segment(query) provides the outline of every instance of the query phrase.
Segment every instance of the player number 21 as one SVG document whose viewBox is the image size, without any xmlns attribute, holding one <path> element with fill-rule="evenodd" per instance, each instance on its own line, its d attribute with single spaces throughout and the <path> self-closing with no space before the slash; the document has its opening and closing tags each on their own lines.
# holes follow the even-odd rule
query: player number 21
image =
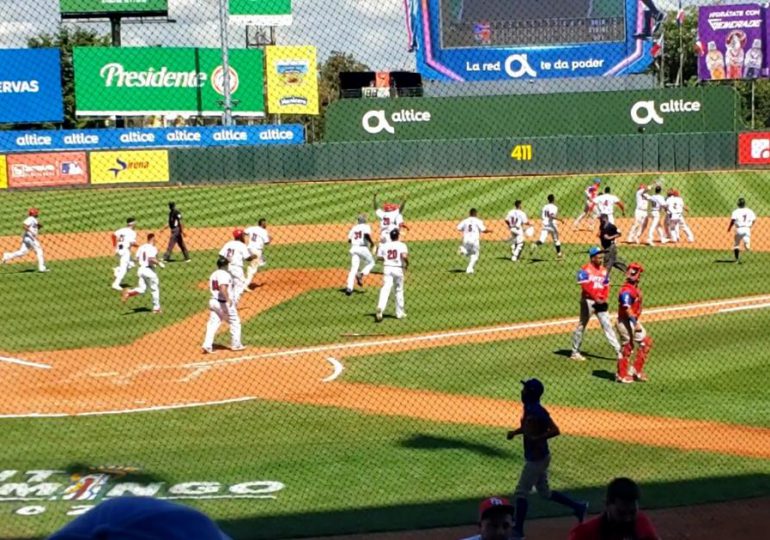
<svg viewBox="0 0 770 540">
<path fill-rule="evenodd" d="M 533 152 L 531 144 L 521 144 L 513 147 L 511 152 L 510 157 L 518 161 L 531 161 L 533 157 Z"/>
</svg>

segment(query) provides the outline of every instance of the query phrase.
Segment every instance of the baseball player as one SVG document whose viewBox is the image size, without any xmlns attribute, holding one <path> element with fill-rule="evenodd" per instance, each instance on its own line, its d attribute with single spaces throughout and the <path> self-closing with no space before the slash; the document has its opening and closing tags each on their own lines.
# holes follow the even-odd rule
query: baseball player
<svg viewBox="0 0 770 540">
<path fill-rule="evenodd" d="M 734 246 L 733 250 L 736 264 L 741 262 L 739 258 L 740 252 L 740 245 L 742 241 L 746 252 L 750 251 L 750 245 L 751 229 L 756 219 L 756 214 L 750 209 L 746 207 L 745 199 L 741 197 L 737 202 L 738 209 L 734 210 L 731 216 L 731 220 L 727 230 L 729 232 L 735 225 Z"/>
<path fill-rule="evenodd" d="M 649 223 L 649 201 L 647 197 L 649 187 L 645 184 L 640 184 L 635 193 L 635 202 L 634 223 L 629 231 L 626 241 L 628 243 L 639 243 L 641 235 L 643 235 Z"/>
<path fill-rule="evenodd" d="M 158 259 L 158 251 L 155 245 L 155 234 L 149 233 L 147 236 L 147 242 L 138 248 L 136 254 L 136 259 L 139 265 L 138 274 L 138 284 L 136 288 L 123 291 L 121 297 L 124 303 L 129 298 L 144 294 L 149 286 L 153 305 L 152 313 L 157 314 L 161 313 L 159 285 L 159 278 L 154 270 L 154 266 L 165 267 L 164 263 Z"/>
<path fill-rule="evenodd" d="M 511 242 L 511 259 L 514 263 L 518 261 L 524 246 L 526 232 L 528 229 L 531 236 L 533 223 L 528 218 L 526 214 L 521 208 L 522 204 L 521 200 L 514 201 L 514 208 L 506 215 L 505 222 L 511 233 L 510 244 Z"/>
<path fill-rule="evenodd" d="M 232 289 L 232 296 L 233 302 L 237 305 L 246 287 L 244 271 L 244 263 L 255 259 L 256 255 L 251 254 L 245 242 L 245 233 L 243 229 L 239 228 L 235 228 L 232 232 L 233 239 L 227 242 L 219 252 L 219 256 L 224 257 L 229 261 L 228 270 L 233 278 Z"/>
<path fill-rule="evenodd" d="M 524 525 L 528 509 L 528 496 L 534 487 L 542 498 L 569 507 L 580 523 L 584 522 L 588 509 L 588 503 L 577 501 L 563 493 L 550 489 L 548 475 L 551 456 L 548 444 L 548 440 L 559 435 L 560 431 L 548 412 L 540 403 L 544 390 L 544 385 L 537 379 L 529 379 L 522 382 L 521 400 L 524 408 L 519 428 L 508 432 L 507 439 L 511 440 L 518 435 L 523 435 L 524 456 L 525 462 L 514 493 L 515 503 L 515 517 L 512 539 L 524 539 Z"/>
<path fill-rule="evenodd" d="M 375 262 L 371 251 L 374 247 L 374 243 L 371 237 L 372 233 L 371 227 L 367 222 L 367 216 L 364 214 L 357 216 L 357 223 L 350 230 L 348 234 L 348 242 L 350 245 L 351 267 L 347 279 L 345 292 L 348 296 L 352 295 L 354 286 L 354 279 L 360 287 L 363 287 L 363 277 L 369 275 L 374 266 Z M 366 264 L 359 274 L 358 272 L 362 259 Z"/>
<path fill-rule="evenodd" d="M 137 237 L 135 229 L 136 221 L 134 217 L 129 217 L 126 221 L 126 226 L 115 231 L 112 236 L 113 247 L 115 248 L 115 254 L 118 260 L 118 265 L 113 269 L 114 279 L 111 287 L 115 290 L 122 291 L 121 283 L 129 270 L 135 266 L 131 259 L 132 254 L 131 249 L 137 245 L 136 241 Z"/>
<path fill-rule="evenodd" d="M 685 219 L 685 214 L 689 214 L 689 208 L 684 202 L 678 190 L 672 188 L 670 194 L 666 200 L 666 205 L 668 229 L 668 235 L 672 242 L 677 243 L 680 238 L 680 229 L 684 231 L 686 237 L 689 243 L 693 243 L 695 240 L 694 236 Z"/>
<path fill-rule="evenodd" d="M 38 238 L 39 231 L 42 227 L 38 219 L 40 211 L 36 208 L 30 208 L 28 211 L 28 216 L 23 222 L 24 231 L 23 231 L 21 244 L 19 249 L 15 252 L 4 252 L 2 259 L 2 263 L 4 264 L 14 259 L 25 256 L 31 250 L 33 250 L 37 259 L 39 272 L 47 272 L 48 270 L 45 265 L 44 254 L 43 250 Z"/>
<path fill-rule="evenodd" d="M 594 204 L 598 210 L 599 215 L 606 215 L 610 224 L 615 224 L 614 213 L 615 205 L 619 208 L 625 217 L 625 208 L 623 202 L 615 195 L 611 193 L 611 189 L 608 185 L 604 190 L 603 194 L 597 196 L 594 200 Z"/>
<path fill-rule="evenodd" d="M 572 353 L 570 359 L 583 362 L 585 358 L 580 352 L 580 347 L 582 343 L 585 328 L 591 316 L 595 314 L 598 319 L 607 340 L 616 353 L 616 359 L 621 357 L 621 349 L 609 318 L 608 307 L 608 299 L 610 288 L 610 269 L 602 266 L 603 252 L 599 247 L 593 247 L 589 249 L 590 262 L 582 267 L 577 274 L 577 282 L 581 287 L 581 305 L 580 320 L 572 336 Z"/>
<path fill-rule="evenodd" d="M 458 231 L 462 232 L 462 243 L 459 248 L 459 254 L 470 258 L 466 271 L 467 274 L 473 274 L 475 266 L 480 256 L 480 235 L 489 233 L 492 231 L 487 229 L 483 221 L 477 217 L 477 209 L 471 208 L 469 212 L 469 216 L 459 223 L 456 228 Z"/>
<path fill-rule="evenodd" d="M 409 262 L 407 245 L 399 240 L 400 236 L 399 229 L 390 230 L 390 241 L 379 245 L 377 252 L 377 259 L 383 262 L 383 283 L 380 293 L 375 318 L 376 322 L 382 322 L 384 313 L 392 289 L 395 284 L 396 318 L 401 320 L 407 316 L 404 310 L 404 271 L 408 268 Z"/>
<path fill-rule="evenodd" d="M 542 208 L 541 215 L 542 224 L 541 225 L 541 232 L 538 240 L 532 245 L 531 252 L 534 253 L 536 249 L 546 241 L 549 235 L 552 237 L 558 261 L 562 259 L 563 255 L 561 251 L 561 243 L 559 239 L 558 223 L 563 223 L 563 220 L 558 217 L 558 208 L 555 204 L 555 197 L 552 193 L 547 196 L 547 204 Z"/>
<path fill-rule="evenodd" d="M 409 230 L 404 221 L 402 213 L 405 209 L 406 199 L 403 199 L 400 204 L 385 202 L 380 209 L 377 198 L 377 193 L 374 194 L 373 202 L 375 213 L 380 222 L 380 244 L 390 242 L 390 230 L 403 228 Z"/>
<path fill-rule="evenodd" d="M 244 232 L 248 240 L 248 252 L 256 257 L 250 261 L 245 282 L 246 286 L 244 292 L 248 291 L 248 287 L 251 283 L 259 268 L 265 266 L 264 247 L 272 241 L 266 227 L 267 225 L 265 217 L 258 220 L 258 225 L 246 228 Z"/>
<path fill-rule="evenodd" d="M 648 234 L 648 244 L 654 247 L 654 235 L 657 230 L 661 244 L 667 243 L 668 239 L 663 224 L 660 223 L 662 210 L 664 212 L 666 208 L 666 201 L 662 194 L 662 187 L 660 183 L 656 183 L 653 195 L 645 194 L 644 197 L 650 202 L 650 213 L 652 221 Z"/>
<path fill-rule="evenodd" d="M 209 303 L 210 314 L 202 347 L 203 353 L 209 354 L 213 352 L 213 343 L 216 333 L 223 321 L 228 322 L 231 339 L 231 350 L 238 351 L 246 349 L 241 342 L 241 324 L 235 300 L 233 296 L 233 279 L 231 275 L 226 269 L 230 263 L 226 257 L 219 256 L 216 263 L 217 269 L 211 275 L 209 279 L 209 289 L 211 296 Z"/>
<path fill-rule="evenodd" d="M 636 381 L 647 382 L 648 378 L 643 370 L 647 357 L 652 347 L 653 341 L 647 334 L 640 321 L 642 310 L 642 293 L 639 287 L 640 276 L 644 270 L 640 263 L 632 262 L 628 267 L 626 274 L 626 281 L 619 293 L 619 307 L 617 321 L 617 328 L 622 347 L 621 351 L 622 355 L 618 361 L 617 372 L 615 378 L 617 382 L 627 384 Z M 636 355 L 633 365 L 629 367 L 630 359 L 636 343 L 637 349 Z"/>
<path fill-rule="evenodd" d="M 589 218 L 589 229 L 593 230 L 595 221 L 598 216 L 598 209 L 594 204 L 594 198 L 598 195 L 601 182 L 601 178 L 595 178 L 592 184 L 584 190 L 584 205 L 583 212 L 577 217 L 573 223 L 573 229 L 577 230 L 579 225 L 584 218 Z"/>
</svg>

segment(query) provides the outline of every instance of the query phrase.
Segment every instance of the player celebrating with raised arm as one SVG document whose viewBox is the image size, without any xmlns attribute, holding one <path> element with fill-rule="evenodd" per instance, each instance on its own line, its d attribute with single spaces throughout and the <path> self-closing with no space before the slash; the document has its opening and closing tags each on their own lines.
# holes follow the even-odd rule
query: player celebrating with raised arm
<svg viewBox="0 0 770 540">
<path fill-rule="evenodd" d="M 643 370 L 647 357 L 652 347 L 653 341 L 647 334 L 640 321 L 642 310 L 642 293 L 639 287 L 640 278 L 644 269 L 641 264 L 634 262 L 628 265 L 626 276 L 626 281 L 619 293 L 619 306 L 617 324 L 617 328 L 622 347 L 622 355 L 618 362 L 617 373 L 614 380 L 621 383 L 632 383 L 636 381 L 646 382 L 648 379 Z M 633 365 L 629 366 L 631 355 L 634 349 L 634 343 L 638 347 Z"/>
<path fill-rule="evenodd" d="M 251 254 L 245 243 L 245 234 L 244 230 L 240 228 L 236 228 L 232 232 L 233 239 L 227 242 L 219 252 L 219 256 L 225 257 L 228 261 L 228 270 L 233 278 L 232 289 L 232 294 L 233 302 L 237 305 L 246 287 L 246 282 L 244 272 L 244 263 L 255 259 L 256 255 Z"/>
<path fill-rule="evenodd" d="M 38 221 L 39 211 L 36 207 L 28 209 L 28 216 L 23 222 L 24 229 L 20 248 L 16 252 L 4 253 L 2 259 L 2 263 L 6 263 L 14 259 L 25 256 L 32 249 L 37 257 L 38 269 L 39 272 L 48 272 L 45 263 L 43 250 L 38 238 L 39 232 L 43 225 Z"/>
<path fill-rule="evenodd" d="M 352 295 L 354 287 L 354 279 L 360 287 L 363 287 L 363 277 L 369 275 L 374 266 L 375 262 L 371 251 L 374 247 L 374 243 L 371 237 L 372 233 L 371 227 L 367 222 L 367 216 L 364 214 L 357 216 L 357 223 L 350 230 L 348 234 L 348 241 L 350 245 L 351 267 L 347 279 L 345 292 L 348 296 Z M 362 259 L 366 264 L 360 273 L 358 272 Z"/>
<path fill-rule="evenodd" d="M 594 203 L 594 198 L 598 195 L 601 182 L 601 178 L 595 178 L 590 186 L 587 187 L 584 191 L 584 203 L 583 212 L 577 217 L 573 223 L 573 230 L 577 230 L 579 225 L 584 218 L 589 218 L 589 229 L 593 231 L 595 220 L 598 216 L 598 210 Z"/>
<path fill-rule="evenodd" d="M 511 261 L 517 262 L 523 249 L 525 241 L 525 235 L 533 235 L 533 224 L 528 218 L 526 214 L 521 208 L 522 204 L 521 199 L 514 202 L 514 208 L 506 215 L 505 222 L 511 233 L 510 244 L 511 242 Z"/>
<path fill-rule="evenodd" d="M 730 224 L 727 229 L 728 233 L 735 226 L 734 244 L 733 251 L 736 263 L 740 263 L 740 245 L 742 241 L 746 252 L 750 251 L 751 229 L 756 219 L 756 214 L 750 209 L 746 207 L 745 199 L 741 197 L 737 202 L 738 208 L 732 212 Z"/>
<path fill-rule="evenodd" d="M 265 217 L 258 220 L 258 225 L 246 228 L 244 232 L 248 240 L 248 250 L 251 255 L 254 255 L 254 259 L 250 261 L 245 282 L 244 292 L 248 291 L 248 287 L 257 273 L 259 268 L 266 265 L 264 254 L 265 246 L 271 242 L 270 236 L 266 228 L 267 224 Z"/>
<path fill-rule="evenodd" d="M 594 200 L 594 204 L 598 209 L 599 215 L 606 215 L 609 223 L 613 224 L 615 223 L 614 214 L 615 205 L 619 208 L 625 217 L 625 207 L 622 201 L 615 195 L 611 193 L 611 189 L 608 185 L 604 190 L 603 194 L 597 196 Z"/>
<path fill-rule="evenodd" d="M 561 260 L 563 256 L 561 249 L 561 243 L 559 239 L 558 223 L 563 223 L 563 220 L 558 217 L 558 208 L 555 204 L 555 197 L 552 193 L 547 196 L 547 204 L 542 208 L 541 215 L 542 222 L 541 225 L 541 232 L 538 241 L 532 244 L 531 252 L 534 253 L 536 249 L 546 241 L 549 234 L 552 238 L 556 252 L 557 259 Z"/>
<path fill-rule="evenodd" d="M 648 244 L 654 247 L 654 235 L 657 230 L 661 244 L 667 244 L 668 240 L 664 226 L 660 223 L 661 217 L 661 212 L 665 211 L 666 205 L 665 199 L 661 193 L 662 187 L 659 180 L 655 185 L 654 192 L 651 196 L 647 194 L 644 195 L 650 203 L 652 222 L 648 234 Z"/>
<path fill-rule="evenodd" d="M 585 520 L 589 503 L 576 501 L 561 492 L 550 489 L 548 475 L 551 458 L 548 440 L 559 435 L 560 431 L 540 401 L 545 389 L 542 382 L 537 379 L 522 380 L 521 400 L 524 408 L 519 428 L 508 432 L 506 439 L 510 440 L 519 435 L 523 435 L 523 442 L 525 463 L 514 493 L 515 503 L 515 519 L 512 539 L 524 539 L 524 525 L 528 509 L 528 496 L 534 487 L 542 498 L 569 507 L 580 523 Z"/>
<path fill-rule="evenodd" d="M 583 362 L 586 358 L 579 352 L 586 326 L 591 316 L 595 314 L 599 321 L 606 338 L 610 345 L 614 350 L 617 358 L 621 358 L 621 350 L 610 320 L 608 310 L 608 299 L 610 288 L 609 268 L 605 268 L 602 263 L 603 251 L 596 246 L 589 249 L 590 262 L 582 267 L 577 274 L 577 282 L 581 287 L 581 304 L 580 319 L 572 337 L 572 352 L 570 359 Z"/>
<path fill-rule="evenodd" d="M 459 248 L 459 253 L 464 256 L 469 257 L 469 262 L 465 272 L 473 275 L 475 266 L 480 256 L 480 235 L 489 233 L 493 231 L 487 229 L 483 221 L 477 217 L 477 209 L 471 208 L 469 212 L 469 217 L 466 218 L 457 225 L 456 229 L 462 233 L 462 243 Z"/>
<path fill-rule="evenodd" d="M 400 239 L 399 229 L 393 229 L 390 233 L 390 241 L 379 245 L 377 252 L 377 259 L 383 262 L 383 284 L 379 294 L 379 298 L 375 318 L 376 322 L 382 322 L 384 313 L 392 289 L 395 284 L 396 318 L 401 319 L 406 318 L 404 296 L 404 271 L 408 268 L 409 262 L 407 246 Z"/>
<path fill-rule="evenodd" d="M 376 215 L 380 222 L 380 244 L 390 242 L 390 232 L 395 229 L 402 229 L 409 230 L 408 226 L 404 223 L 403 212 L 405 208 L 406 198 L 403 199 L 400 204 L 387 202 L 383 204 L 381 209 L 378 203 L 378 194 L 374 193 L 373 204 Z"/>
<path fill-rule="evenodd" d="M 137 237 L 135 229 L 136 221 L 134 217 L 129 217 L 126 221 L 126 226 L 115 231 L 112 236 L 113 245 L 115 249 L 115 254 L 118 260 L 118 265 L 113 269 L 114 279 L 111 287 L 115 290 L 122 291 L 121 283 L 130 269 L 134 267 L 134 263 L 131 260 L 131 249 L 137 245 L 136 241 Z"/>
<path fill-rule="evenodd" d="M 228 321 L 231 340 L 231 350 L 238 351 L 246 349 L 241 342 L 241 324 L 236 303 L 233 297 L 233 280 L 231 275 L 226 269 L 230 262 L 225 257 L 219 256 L 216 263 L 217 269 L 211 275 L 209 279 L 209 290 L 212 296 L 209 302 L 209 309 L 210 313 L 202 349 L 203 353 L 209 354 L 213 352 L 213 343 L 216 333 L 223 321 Z"/>
<path fill-rule="evenodd" d="M 149 233 L 147 236 L 147 242 L 138 248 L 136 256 L 139 265 L 138 274 L 138 284 L 136 288 L 123 291 L 122 296 L 123 303 L 132 297 L 144 294 L 149 286 L 153 305 L 152 313 L 157 314 L 161 312 L 159 285 L 159 279 L 154 269 L 155 265 L 164 268 L 164 264 L 158 258 L 158 251 L 155 245 L 155 234 Z"/>
<path fill-rule="evenodd" d="M 684 202 L 678 190 L 672 189 L 670 194 L 666 201 L 666 206 L 668 217 L 668 234 L 671 241 L 675 243 L 679 242 L 680 236 L 680 229 L 684 231 L 686 237 L 689 243 L 693 243 L 695 240 L 694 236 L 685 219 L 685 214 L 689 214 L 689 208 Z"/>
<path fill-rule="evenodd" d="M 648 193 L 648 186 L 641 183 L 635 193 L 635 203 L 634 222 L 629 232 L 626 243 L 639 243 L 641 235 L 643 235 L 649 222 L 649 202 L 646 196 Z"/>
</svg>

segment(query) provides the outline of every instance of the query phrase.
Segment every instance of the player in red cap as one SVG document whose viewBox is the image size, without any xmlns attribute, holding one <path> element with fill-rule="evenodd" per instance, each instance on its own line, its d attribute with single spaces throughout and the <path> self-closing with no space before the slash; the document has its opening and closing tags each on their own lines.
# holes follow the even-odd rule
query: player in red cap
<svg viewBox="0 0 770 540">
<path fill-rule="evenodd" d="M 647 185 L 645 183 L 640 184 L 635 193 L 635 203 L 634 222 L 629 231 L 626 241 L 629 243 L 640 243 L 640 238 L 644 233 L 649 223 L 649 202 L 648 197 L 649 193 L 649 189 Z"/>
<path fill-rule="evenodd" d="M 389 202 L 384 202 L 381 209 L 378 202 L 378 194 L 374 193 L 373 204 L 376 215 L 380 223 L 380 244 L 386 243 L 390 241 L 390 231 L 394 229 L 402 229 L 409 230 L 404 221 L 402 214 L 405 208 L 406 198 L 403 199 L 400 204 Z"/>
<path fill-rule="evenodd" d="M 626 274 L 626 281 L 619 292 L 619 305 L 617 327 L 621 342 L 621 356 L 618 361 L 616 381 L 622 383 L 632 383 L 636 381 L 646 382 L 648 379 L 643 370 L 647 357 L 652 347 L 653 341 L 647 334 L 640 321 L 642 310 L 642 293 L 639 287 L 640 276 L 644 270 L 640 263 L 632 262 L 628 267 Z M 631 355 L 634 349 L 634 343 L 638 347 L 633 365 L 629 366 Z"/>
<path fill-rule="evenodd" d="M 4 253 L 2 259 L 3 264 L 8 262 L 14 259 L 22 257 L 27 254 L 30 250 L 34 251 L 37 258 L 39 272 L 48 272 L 45 263 L 43 250 L 38 239 L 39 230 L 42 226 L 37 219 L 39 215 L 39 210 L 33 207 L 28 210 L 28 216 L 23 222 L 24 231 L 22 235 L 22 240 L 20 248 L 16 252 Z"/>
<path fill-rule="evenodd" d="M 601 178 L 595 178 L 592 183 L 584 191 L 584 205 L 583 212 L 577 217 L 573 223 L 573 230 L 577 230 L 581 222 L 585 218 L 589 218 L 589 230 L 593 230 L 595 222 L 598 217 L 598 209 L 594 204 L 594 200 L 599 193 L 600 186 L 601 182 Z"/>
<path fill-rule="evenodd" d="M 464 540 L 510 540 L 513 523 L 514 506 L 506 499 L 501 497 L 492 497 L 482 501 L 479 506 L 479 534 L 463 539 Z"/>
<path fill-rule="evenodd" d="M 228 270 L 233 279 L 232 288 L 232 299 L 234 304 L 237 304 L 244 291 L 247 284 L 244 269 L 245 262 L 255 259 L 256 255 L 250 253 L 245 242 L 245 233 L 243 229 L 238 227 L 232 231 L 233 239 L 227 242 L 218 254 L 228 260 Z"/>
</svg>

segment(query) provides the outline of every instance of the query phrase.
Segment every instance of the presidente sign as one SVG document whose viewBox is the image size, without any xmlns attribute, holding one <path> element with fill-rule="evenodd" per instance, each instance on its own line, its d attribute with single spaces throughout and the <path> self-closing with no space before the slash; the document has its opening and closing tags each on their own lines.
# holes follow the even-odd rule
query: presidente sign
<svg viewBox="0 0 770 540">
<path fill-rule="evenodd" d="M 229 0 L 229 10 L 230 16 L 241 22 L 258 26 L 288 26 L 292 24 L 292 5 L 291 0 Z"/>
<path fill-rule="evenodd" d="M 60 0 L 60 10 L 63 18 L 78 18 L 101 17 L 118 14 L 137 16 L 166 16 L 168 12 L 168 0 Z"/>
<path fill-rule="evenodd" d="M 185 48 L 103 48 L 87 47 L 74 49 L 75 86 L 77 114 L 81 116 L 146 115 L 190 115 L 219 116 L 223 114 L 224 84 L 224 70 L 221 64 L 221 51 L 217 49 Z M 264 117 L 263 81 L 263 52 L 258 49 L 235 49 L 230 51 L 229 84 L 234 105 L 233 116 Z"/>
<path fill-rule="evenodd" d="M 736 131 L 737 103 L 736 91 L 729 87 L 701 87 L 693 88 L 634 91 L 449 98 L 407 98 L 395 100 L 338 100 L 327 109 L 326 141 L 360 141 L 434 139 L 494 138 L 575 135 L 605 135 L 620 134 Z"/>
<path fill-rule="evenodd" d="M 207 147 L 276 145 L 281 144 L 303 144 L 305 140 L 304 126 L 298 124 L 277 125 L 164 128 L 120 129 L 14 131 L 0 131 L 0 152 L 10 153 L 25 152 L 112 149 Z"/>
<path fill-rule="evenodd" d="M 0 49 L 0 122 L 62 122 L 63 116 L 62 93 L 60 63 L 60 54 L 58 49 Z"/>
</svg>

